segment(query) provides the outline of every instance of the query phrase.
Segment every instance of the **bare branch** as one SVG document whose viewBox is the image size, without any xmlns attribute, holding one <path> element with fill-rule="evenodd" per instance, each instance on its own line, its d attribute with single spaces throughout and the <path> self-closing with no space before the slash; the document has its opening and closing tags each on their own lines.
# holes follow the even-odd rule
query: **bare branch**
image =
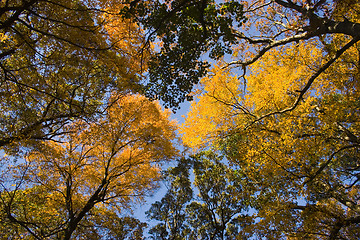
<svg viewBox="0 0 360 240">
<path fill-rule="evenodd" d="M 260 50 L 254 57 L 246 61 L 234 61 L 227 64 L 224 68 L 234 65 L 247 66 L 252 64 L 258 60 L 260 58 L 267 52 L 273 48 L 280 46 L 285 45 L 292 42 L 297 42 L 300 40 L 304 40 L 309 39 L 317 35 L 318 34 L 305 32 L 300 34 L 276 41 L 268 39 L 253 39 L 249 37 L 247 37 L 242 34 L 238 34 L 237 37 L 241 39 L 247 40 L 250 44 L 267 43 L 269 44 Z"/>
</svg>

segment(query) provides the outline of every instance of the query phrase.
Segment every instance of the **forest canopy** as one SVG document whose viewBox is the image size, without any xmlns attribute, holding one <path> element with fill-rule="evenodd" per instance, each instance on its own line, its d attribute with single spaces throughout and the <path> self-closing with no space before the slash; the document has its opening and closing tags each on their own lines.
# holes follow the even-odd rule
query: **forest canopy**
<svg viewBox="0 0 360 240">
<path fill-rule="evenodd" d="M 1 161 L 0 229 L 10 238 L 41 239 L 54 238 L 65 239 L 90 237 L 98 239 L 360 239 L 360 163 L 359 158 L 360 138 L 359 105 L 360 3 L 355 0 L 153 0 L 72 1 L 21 0 L 0 2 L 0 73 L 1 83 L 0 144 L 3 154 Z M 136 202 L 144 203 L 144 197 L 158 188 L 160 179 L 169 187 L 163 198 L 159 197 L 148 210 L 149 230 L 146 234 L 147 224 L 124 212 Z M 190 109 L 179 131 L 184 151 L 181 156 L 175 146 L 176 125 L 170 118 L 169 110 L 163 110 L 156 100 L 176 111 L 182 102 L 192 100 Z M 170 163 L 171 168 L 161 171 L 162 162 Z"/>
<path fill-rule="evenodd" d="M 214 150 L 223 157 L 218 166 L 225 163 L 238 174 L 236 193 L 248 199 L 250 212 L 239 208 L 239 216 L 243 214 L 242 226 L 236 227 L 237 237 L 229 235 L 227 227 L 233 226 L 218 215 L 221 203 L 210 203 L 216 196 L 207 197 L 198 182 L 196 169 L 194 183 L 200 192 L 193 199 L 205 209 L 211 210 L 206 216 L 214 216 L 206 220 L 222 229 L 214 239 L 234 239 L 241 236 L 248 238 L 283 239 L 358 239 L 360 222 L 359 163 L 359 74 L 360 6 L 358 1 L 290 0 L 256 1 L 171 1 L 166 9 L 171 18 L 183 14 L 192 7 L 202 13 L 190 24 L 211 39 L 204 42 L 207 49 L 196 49 L 207 54 L 207 67 L 203 75 L 191 75 L 188 82 L 190 87 L 200 81 L 189 94 L 194 100 L 181 130 L 183 142 L 195 152 Z M 192 218 L 197 215 L 197 222 L 204 220 L 200 209 L 192 210 L 193 203 L 188 199 L 180 198 L 169 206 L 168 196 L 154 206 L 181 208 L 181 216 L 184 221 L 183 228 L 196 239 L 204 238 L 203 231 L 198 228 L 194 234 Z M 161 33 L 158 37 L 165 42 L 158 56 L 149 61 L 159 61 L 166 57 L 168 61 L 162 63 L 171 68 L 181 57 L 173 57 L 185 43 L 182 38 L 170 38 L 171 34 L 182 33 L 187 22 L 180 22 L 176 30 Z M 218 14 L 232 20 L 226 32 L 218 32 L 213 35 L 206 35 L 217 26 L 207 15 L 208 7 L 202 7 L 204 2 L 219 9 Z M 174 226 L 166 224 L 166 219 L 162 218 L 154 233 L 155 238 L 170 239 L 174 236 Z M 180 76 L 172 75 L 165 80 L 149 75 L 155 86 L 167 89 L 169 84 L 188 77 L 188 73 Z M 226 51 L 214 53 L 211 47 L 217 44 L 224 44 Z M 171 182 L 177 191 L 181 185 L 175 177 Z M 149 64 L 150 70 L 157 74 L 164 70 L 154 67 Z M 208 189 L 209 193 L 217 190 L 217 180 L 213 180 L 213 189 Z M 153 28 L 168 28 L 167 24 L 157 24 Z M 221 194 L 223 201 L 228 201 L 225 189 Z M 159 217 L 161 213 L 150 212 L 151 218 Z M 201 59 L 193 55 L 192 61 L 198 63 Z M 225 11 L 241 9 L 233 15 Z M 232 177 L 223 177 L 231 184 Z M 210 160 L 203 160 L 205 165 Z M 231 211 L 231 204 L 226 210 Z"/>
<path fill-rule="evenodd" d="M 144 43 L 145 37 L 140 26 L 130 19 L 125 19 L 122 10 L 126 5 L 126 1 L 56 1 L 23 0 L 19 1 L 0 1 L 0 74 L 1 82 L 0 145 L 2 149 L 0 176 L 0 230 L 2 237 L 9 239 L 102 239 L 107 238 L 126 239 L 140 239 L 146 224 L 128 215 L 135 202 L 139 202 L 157 188 L 162 164 L 174 158 L 178 154 L 174 144 L 176 124 L 169 119 L 170 112 L 161 108 L 158 102 L 150 100 L 141 95 L 143 75 L 151 48 Z"/>
</svg>

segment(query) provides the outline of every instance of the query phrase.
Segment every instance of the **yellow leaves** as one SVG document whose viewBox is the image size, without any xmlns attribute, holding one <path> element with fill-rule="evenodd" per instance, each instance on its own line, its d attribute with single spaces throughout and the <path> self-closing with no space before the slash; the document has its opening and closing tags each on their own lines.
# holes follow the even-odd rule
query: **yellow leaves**
<svg viewBox="0 0 360 240">
<path fill-rule="evenodd" d="M 316 65 L 317 61 L 309 61 L 309 58 L 314 59 L 321 57 L 321 51 L 308 43 L 306 44 L 301 44 L 288 48 L 273 50 L 264 55 L 261 60 L 258 61 L 251 66 L 251 72 L 247 78 L 249 95 L 247 101 L 255 106 L 255 109 L 262 112 L 272 110 L 280 110 L 292 104 L 295 100 L 298 93 L 306 83 L 312 72 L 313 67 Z"/>
<path fill-rule="evenodd" d="M 270 51 L 260 60 L 251 66 L 251 73 L 246 78 L 246 92 L 243 91 L 239 78 L 230 72 L 219 67 L 214 67 L 211 74 L 207 77 L 201 80 L 202 88 L 198 94 L 196 103 L 192 103 L 190 111 L 182 128 L 183 138 L 185 144 L 195 148 L 203 146 L 217 138 L 220 134 L 228 131 L 234 128 L 240 129 L 246 126 L 251 121 L 255 119 L 251 112 L 258 116 L 274 111 L 283 109 L 292 105 L 296 99 L 299 91 L 303 88 L 312 72 L 312 68 L 319 64 L 318 60 L 311 60 L 321 58 L 321 51 L 315 47 L 316 42 L 312 43 L 302 44 L 293 47 Z M 265 120 L 267 128 L 282 132 L 291 132 L 297 117 L 292 118 L 282 118 L 283 125 L 280 130 L 278 126 L 278 121 Z M 307 94 L 304 103 L 299 106 L 298 111 L 305 119 L 312 110 L 315 99 Z"/>
<path fill-rule="evenodd" d="M 314 72 L 327 61 L 329 57 L 324 55 L 323 51 L 315 40 L 308 42 L 270 51 L 251 66 L 251 71 L 246 77 L 247 83 L 245 92 L 241 91 L 239 79 L 228 72 L 218 67 L 213 68 L 213 73 L 201 81 L 202 87 L 198 92 L 197 101 L 192 103 L 190 111 L 182 128 L 184 142 L 195 149 L 211 145 L 216 147 L 218 141 L 224 141 L 223 149 L 229 154 L 228 159 L 232 162 L 239 165 L 246 174 L 249 180 L 257 182 L 259 178 L 263 180 L 263 185 L 273 181 L 281 184 L 275 187 L 274 195 L 279 195 L 276 190 L 285 192 L 284 188 L 291 188 L 296 194 L 289 194 L 287 199 L 278 202 L 290 200 L 295 196 L 307 197 L 309 193 L 303 186 L 303 179 L 313 174 L 328 160 L 332 153 L 343 145 L 336 122 L 346 122 L 350 130 L 357 135 L 359 131 L 358 116 L 358 101 L 359 97 L 358 81 L 354 80 L 356 69 L 354 61 L 358 58 L 358 52 L 355 47 L 346 52 L 340 60 L 314 81 L 309 91 L 304 95 L 299 104 L 293 111 L 287 113 L 273 115 L 255 123 L 256 117 L 270 112 L 282 110 L 292 105 Z M 264 216 L 270 216 L 276 212 L 264 212 Z M 341 38 L 334 37 L 334 41 L 341 42 Z M 281 186 L 281 190 L 275 188 Z"/>
<path fill-rule="evenodd" d="M 37 225 L 45 223 L 50 229 L 55 227 L 62 222 L 60 216 L 62 210 L 60 206 L 64 203 L 58 200 L 61 198 L 61 194 L 58 192 L 52 192 L 47 189 L 43 187 L 35 186 L 36 187 L 29 188 L 25 190 L 18 190 L 17 192 L 13 192 L 14 197 L 11 201 L 13 205 L 12 214 L 17 217 L 17 221 L 30 222 Z M 2 201 L 8 201 L 7 197 L 10 197 L 7 195 L 2 195 Z M 5 223 L 6 227 L 11 229 L 11 225 Z M 5 222 L 0 222 L 0 228 L 1 228 L 4 223 Z M 0 209 L 5 205 L 1 205 L 0 208 Z"/>
<path fill-rule="evenodd" d="M 28 166 L 25 179 L 31 179 L 32 183 L 43 188 L 43 193 L 49 195 L 46 199 L 48 208 L 42 208 L 42 213 L 51 215 L 56 214 L 66 218 L 63 213 L 59 212 L 62 208 L 69 212 L 69 205 L 74 212 L 81 210 L 93 195 L 97 198 L 103 197 L 103 202 L 115 205 L 118 210 L 127 207 L 133 202 L 141 198 L 149 191 L 157 187 L 157 182 L 160 178 L 160 164 L 171 159 L 178 154 L 172 142 L 175 137 L 176 124 L 169 120 L 169 111 L 163 111 L 157 102 L 151 101 L 140 95 L 112 95 L 113 103 L 103 118 L 92 124 L 80 121 L 76 122 L 67 129 L 71 134 L 58 140 L 62 142 L 45 142 L 42 148 L 29 153 L 27 160 Z M 96 193 L 100 189 L 100 193 Z"/>
<path fill-rule="evenodd" d="M 183 140 L 186 145 L 196 148 L 206 145 L 207 142 L 217 136 L 217 132 L 227 130 L 231 128 L 233 119 L 236 115 L 238 110 L 236 109 L 239 99 L 237 99 L 241 92 L 239 88 L 240 83 L 238 77 L 231 74 L 228 70 L 223 70 L 220 66 L 215 66 L 209 76 L 202 79 L 201 82 L 203 88 L 196 97 L 197 100 L 191 103 L 191 109 L 187 116 L 186 120 L 180 131 L 183 135 Z"/>
<path fill-rule="evenodd" d="M 111 91 L 115 90 L 125 93 L 138 91 L 141 74 L 145 67 L 144 63 L 148 55 L 146 48 L 143 48 L 144 38 L 141 28 L 129 20 L 125 20 L 119 12 L 125 1 L 75 1 L 63 0 L 65 1 L 41 2 L 33 1 L 29 3 L 14 1 L 8 4 L 16 9 L 22 9 L 20 17 L 23 21 L 16 21 L 0 33 L 0 46 L 3 51 L 2 61 L 3 71 L 7 73 L 2 79 L 4 83 L 0 95 L 2 113 L 1 117 L 4 131 L 2 139 L 12 138 L 18 141 L 27 142 L 21 133 L 22 129 L 38 124 L 38 128 L 27 132 L 27 136 L 31 137 L 43 135 L 47 137 L 52 136 L 51 130 L 59 130 L 65 121 L 72 121 L 74 117 L 91 117 L 105 106 Z M 11 7 L 4 9 L 3 20 L 11 20 L 12 11 Z M 26 11 L 29 17 L 23 17 Z M 27 8 L 32 9 L 29 13 Z M 139 53 L 144 50 L 143 54 Z"/>
<path fill-rule="evenodd" d="M 339 1 L 336 1 L 336 4 L 334 10 L 334 15 L 335 19 L 342 21 L 344 17 L 344 16 L 351 21 L 354 21 L 359 23 L 360 18 L 359 17 L 359 13 L 360 5 L 358 1 L 356 0 L 343 0 Z"/>
<path fill-rule="evenodd" d="M 9 36 L 7 34 L 3 33 L 0 32 L 0 43 L 2 43 L 9 39 Z"/>
<path fill-rule="evenodd" d="M 123 65 L 127 72 L 123 72 L 124 75 L 128 75 L 134 81 L 135 79 L 134 74 L 141 74 L 146 68 L 146 63 L 149 56 L 149 52 L 150 46 L 146 46 L 144 33 L 141 27 L 131 19 L 125 18 L 121 12 L 126 5 L 123 1 L 115 1 L 108 1 L 108 6 L 105 6 L 103 17 L 105 23 L 104 28 L 107 33 L 115 51 L 123 58 L 113 66 L 119 66 Z"/>
<path fill-rule="evenodd" d="M 323 62 L 321 50 L 316 47 L 316 41 L 285 48 L 271 51 L 266 54 L 259 60 L 252 65 L 250 74 L 246 78 L 246 90 L 244 93 L 239 78 L 230 72 L 219 67 L 214 67 L 211 74 L 207 77 L 201 80 L 202 88 L 197 98 L 197 102 L 192 104 L 185 123 L 182 128 L 183 138 L 184 142 L 192 147 L 198 147 L 210 140 L 215 138 L 219 133 L 227 131 L 235 127 L 240 128 L 246 125 L 248 121 L 254 120 L 254 116 L 250 112 L 258 116 L 277 110 L 281 110 L 290 106 L 294 103 L 297 98 L 299 92 L 307 82 L 313 71 L 317 67 Z M 298 108 L 299 114 L 305 118 L 312 111 L 316 95 L 321 94 L 314 91 L 306 95 L 302 104 Z M 277 131 L 283 132 L 290 131 L 294 123 L 292 118 L 285 118 L 281 120 L 288 126 L 284 127 Z M 277 128 L 278 121 L 269 121 L 265 120 L 268 128 Z M 325 86 L 330 86 L 323 82 L 319 83 L 317 82 L 313 84 L 320 89 Z"/>
</svg>

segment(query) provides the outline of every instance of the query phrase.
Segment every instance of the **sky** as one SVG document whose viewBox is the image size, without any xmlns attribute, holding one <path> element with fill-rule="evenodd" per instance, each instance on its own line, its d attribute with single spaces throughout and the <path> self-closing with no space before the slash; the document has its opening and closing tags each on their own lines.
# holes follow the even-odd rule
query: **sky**
<svg viewBox="0 0 360 240">
<path fill-rule="evenodd" d="M 143 222 L 145 222 L 149 224 L 149 220 L 145 218 L 147 217 L 146 216 L 145 212 L 151 207 L 151 204 L 157 201 L 160 201 L 161 199 L 165 194 L 167 190 L 164 184 L 161 184 L 161 185 L 160 189 L 156 190 L 153 195 L 146 198 L 146 202 L 142 202 L 139 204 L 135 204 L 134 209 L 133 216 Z M 189 110 L 190 106 L 190 102 L 185 102 L 180 104 L 180 108 L 176 112 L 171 114 L 171 120 L 175 120 L 179 123 L 177 124 L 181 124 L 184 122 L 185 118 L 186 115 Z M 164 165 L 163 168 L 164 170 L 168 167 L 172 165 L 170 164 L 168 165 Z"/>
</svg>

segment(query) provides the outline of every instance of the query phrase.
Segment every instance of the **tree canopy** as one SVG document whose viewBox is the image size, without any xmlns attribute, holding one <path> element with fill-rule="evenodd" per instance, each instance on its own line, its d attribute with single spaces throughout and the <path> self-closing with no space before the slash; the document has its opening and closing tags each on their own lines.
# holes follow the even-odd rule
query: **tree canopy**
<svg viewBox="0 0 360 240">
<path fill-rule="evenodd" d="M 160 222 L 149 230 L 153 239 L 234 239 L 250 237 L 250 233 L 246 232 L 253 221 L 246 213 L 251 204 L 251 187 L 243 184 L 241 176 L 237 170 L 229 167 L 222 163 L 223 158 L 212 152 L 203 152 L 189 158 L 180 159 L 177 166 L 168 169 L 165 173 L 165 179 L 170 182 L 169 190 L 161 200 L 154 203 L 147 213 L 150 219 Z M 189 170 L 193 170 L 192 174 Z"/>
<path fill-rule="evenodd" d="M 147 52 L 143 45 L 143 36 L 139 27 L 130 20 L 124 20 L 119 12 L 124 5 L 124 1 L 51 1 L 26 0 L 22 1 L 1 1 L 0 6 L 0 44 L 1 112 L 0 116 L 1 128 L 0 146 L 4 146 L 13 149 L 18 144 L 26 146 L 39 140 L 53 139 L 64 133 L 63 127 L 74 119 L 90 119 L 104 111 L 109 104 L 108 99 L 109 93 L 116 91 L 125 93 L 137 91 L 142 71 L 142 61 L 146 58 Z"/>
<path fill-rule="evenodd" d="M 359 68 L 359 45 L 356 33 L 346 32 L 332 25 L 337 21 L 338 26 L 344 26 L 351 23 L 355 30 L 359 21 L 359 4 L 352 1 L 333 3 L 326 1 L 269 1 L 267 13 L 280 14 L 280 10 L 285 14 L 289 10 L 297 12 L 302 16 L 309 9 L 323 21 L 316 29 L 305 30 L 307 37 L 302 37 L 292 44 L 271 46 L 271 42 L 282 41 L 291 43 L 293 38 L 300 35 L 288 36 L 281 40 L 271 40 L 261 50 L 250 55 L 250 60 L 219 61 L 211 70 L 211 74 L 201 80 L 201 84 L 195 94 L 197 101 L 192 104 L 191 109 L 182 128 L 184 142 L 195 149 L 214 148 L 225 154 L 228 161 L 239 169 L 251 185 L 255 186 L 254 217 L 259 220 L 251 226 L 255 236 L 268 238 L 323 239 L 359 239 L 359 193 L 359 94 L 358 82 Z M 229 66 L 247 66 L 248 74 L 236 72 Z M 292 11 L 285 19 L 289 20 L 296 15 Z M 275 13 L 270 11 L 273 6 L 277 6 Z M 264 28 L 272 25 L 265 21 Z M 303 22 L 293 22 L 298 25 Z"/>
<path fill-rule="evenodd" d="M 201 77 L 205 76 L 210 65 L 209 61 L 204 59 L 204 53 L 209 59 L 217 60 L 224 56 L 233 60 L 227 61 L 225 66 L 237 68 L 245 75 L 247 67 L 255 62 L 271 49 L 281 46 L 289 46 L 298 42 L 321 38 L 323 46 L 328 45 L 334 35 L 340 34 L 345 36 L 344 42 L 330 53 L 323 49 L 323 54 L 328 56 L 328 61 L 323 63 L 309 78 L 306 85 L 299 89 L 297 101 L 306 93 L 314 80 L 323 72 L 346 50 L 359 41 L 360 26 L 356 18 L 357 14 L 356 1 L 350 0 L 341 1 L 325 0 L 272 0 L 222 1 L 192 0 L 152 1 L 148 5 L 146 0 L 133 1 L 133 12 L 139 16 L 139 20 L 149 31 L 148 38 L 153 40 L 156 36 L 161 43 L 159 51 L 151 60 L 149 64 L 150 88 L 155 93 L 150 94 L 163 100 L 170 106 L 175 106 L 186 98 L 191 99 L 191 90 Z M 298 104 L 294 103 L 287 108 L 292 108 Z"/>
<path fill-rule="evenodd" d="M 3 154 L 1 158 L 0 230 L 9 238 L 42 239 L 50 238 L 143 239 L 146 224 L 126 213 L 125 209 L 155 189 L 160 179 L 167 181 L 168 191 L 162 199 L 154 203 L 147 214 L 155 223 L 150 226 L 149 237 L 159 239 L 360 239 L 360 218 L 359 105 L 360 3 L 355 0 L 140 0 L 84 1 L 64 0 L 20 0 L 0 2 L 0 77 L 1 81 L 0 146 Z M 184 100 L 194 100 L 180 132 L 184 146 L 193 150 L 191 157 L 188 152 L 172 167 L 161 174 L 161 163 L 173 159 L 178 153 L 174 146 L 176 125 L 169 120 L 169 112 L 150 99 L 157 99 L 175 111 Z"/>
<path fill-rule="evenodd" d="M 123 219 L 120 215 L 134 203 L 141 200 L 148 192 L 155 189 L 159 176 L 159 170 L 162 162 L 171 160 L 176 153 L 172 143 L 175 128 L 174 123 L 168 120 L 168 112 L 163 112 L 158 104 L 152 102 L 141 96 L 128 96 L 119 98 L 107 111 L 106 116 L 89 125 L 81 120 L 68 127 L 73 129 L 74 134 L 69 134 L 58 142 L 45 142 L 39 149 L 29 152 L 25 157 L 25 162 L 13 165 L 11 160 L 2 173 L 1 210 L 4 218 L 0 225 L 12 234 L 40 239 L 56 237 L 60 239 L 83 238 L 91 233 L 95 239 L 107 236 L 112 237 L 123 234 L 129 234 L 132 238 L 131 232 L 123 233 L 119 230 L 127 224 L 135 225 L 139 224 L 134 220 Z M 14 229 L 8 228 L 10 224 L 18 227 Z M 19 230 L 20 225 L 23 231 Z"/>
</svg>

